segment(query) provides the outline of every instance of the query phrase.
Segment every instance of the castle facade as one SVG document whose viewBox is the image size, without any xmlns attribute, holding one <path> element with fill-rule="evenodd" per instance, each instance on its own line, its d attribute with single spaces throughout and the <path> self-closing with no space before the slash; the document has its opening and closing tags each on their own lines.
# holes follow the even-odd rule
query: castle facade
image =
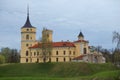
<svg viewBox="0 0 120 80">
<path fill-rule="evenodd" d="M 95 51 L 91 51 L 92 48 L 89 46 L 89 42 L 88 41 L 84 39 L 84 36 L 82 32 L 79 33 L 77 37 L 78 37 L 78 40 L 77 40 L 73 42 L 67 41 L 53 42 L 52 36 L 53 32 L 52 30 L 46 29 L 44 28 L 42 32 L 42 37 L 43 39 L 44 35 L 46 35 L 46 39 L 48 43 L 49 42 L 51 46 L 51 48 L 48 53 L 49 54 L 45 54 L 48 52 L 44 52 L 45 50 L 47 51 L 47 49 L 45 49 L 49 47 L 45 47 L 43 49 L 43 41 L 37 41 L 36 38 L 36 27 L 32 26 L 29 19 L 29 10 L 27 14 L 27 19 L 24 25 L 23 27 L 22 25 L 21 32 L 21 46 L 20 59 L 20 63 L 34 63 L 38 62 L 38 63 L 46 61 L 47 62 L 77 62 L 84 62 L 99 63 L 103 63 L 105 62 L 105 58 L 102 55 L 102 53 Z"/>
</svg>

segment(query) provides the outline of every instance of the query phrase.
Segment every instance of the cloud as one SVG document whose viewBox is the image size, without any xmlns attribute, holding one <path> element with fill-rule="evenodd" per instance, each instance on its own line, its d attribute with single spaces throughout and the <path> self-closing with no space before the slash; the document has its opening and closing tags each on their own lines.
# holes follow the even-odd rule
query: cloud
<svg viewBox="0 0 120 80">
<path fill-rule="evenodd" d="M 53 35 L 54 39 L 54 41 L 67 40 L 69 40 L 68 39 L 72 41 L 76 40 L 80 30 L 84 33 L 86 39 L 89 40 L 91 45 L 101 45 L 105 47 L 106 48 L 112 48 L 113 46 L 112 42 L 111 44 L 112 32 L 115 30 L 119 32 L 120 30 L 120 8 L 119 10 L 120 4 L 120 0 L 73 0 L 1 0 L 0 3 L 0 37 L 2 37 L 1 41 L 0 39 L 0 44 L 1 46 L 5 46 L 14 47 L 20 49 L 20 30 L 21 28 L 24 24 L 26 20 L 26 8 L 28 3 L 29 3 L 30 9 L 30 20 L 33 26 L 37 27 L 37 36 L 38 38 L 41 34 L 42 28 L 45 27 L 46 27 L 53 30 L 54 31 Z"/>
</svg>

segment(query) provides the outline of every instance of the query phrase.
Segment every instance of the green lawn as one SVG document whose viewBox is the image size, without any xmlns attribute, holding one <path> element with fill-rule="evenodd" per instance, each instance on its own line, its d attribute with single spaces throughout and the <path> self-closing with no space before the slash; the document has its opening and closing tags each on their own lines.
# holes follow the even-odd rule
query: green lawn
<svg viewBox="0 0 120 80">
<path fill-rule="evenodd" d="M 111 77 L 111 80 L 120 80 L 119 77 L 120 79 L 120 72 L 119 68 L 118 68 L 115 66 L 109 63 L 103 64 L 99 64 L 83 63 L 78 63 L 72 62 L 70 63 L 33 63 L 27 64 L 29 63 L 23 64 L 1 64 L 0 67 L 0 80 L 94 80 L 92 79 L 99 80 L 110 80 Z"/>
</svg>

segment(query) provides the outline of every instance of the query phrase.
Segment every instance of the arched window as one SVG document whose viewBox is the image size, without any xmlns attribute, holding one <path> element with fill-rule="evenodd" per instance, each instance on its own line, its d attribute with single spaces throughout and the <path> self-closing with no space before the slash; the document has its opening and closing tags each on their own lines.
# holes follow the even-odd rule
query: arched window
<svg viewBox="0 0 120 80">
<path fill-rule="evenodd" d="M 29 39 L 29 35 L 26 35 L 26 39 L 28 40 Z"/>
<path fill-rule="evenodd" d="M 64 63 L 66 60 L 66 58 L 64 58 Z"/>
<path fill-rule="evenodd" d="M 71 55 L 71 51 L 69 51 L 69 55 Z"/>
<path fill-rule="evenodd" d="M 29 45 L 30 44 L 26 44 L 27 48 Z"/>
<path fill-rule="evenodd" d="M 47 38 L 49 38 L 49 34 L 47 34 Z"/>
<path fill-rule="evenodd" d="M 87 49 L 85 48 L 83 50 L 85 55 L 87 53 Z"/>
<path fill-rule="evenodd" d="M 71 62 L 71 58 L 69 58 L 70 63 Z"/>
<path fill-rule="evenodd" d="M 26 57 L 26 62 L 28 62 L 28 59 Z"/>
<path fill-rule="evenodd" d="M 56 58 L 56 62 L 58 62 L 58 58 Z"/>
<path fill-rule="evenodd" d="M 34 52 L 34 56 L 36 56 L 36 52 Z"/>
<path fill-rule="evenodd" d="M 26 51 L 26 56 L 28 56 L 28 51 Z"/>
<path fill-rule="evenodd" d="M 29 29 L 26 30 L 29 31 Z"/>
<path fill-rule="evenodd" d="M 49 58 L 49 62 L 51 62 L 51 58 Z"/>
<path fill-rule="evenodd" d="M 37 58 L 37 63 L 39 63 L 39 58 Z"/>
<path fill-rule="evenodd" d="M 56 55 L 58 55 L 58 51 L 56 51 Z"/>
<path fill-rule="evenodd" d="M 75 51 L 73 51 L 73 55 L 75 55 Z"/>
<path fill-rule="evenodd" d="M 66 51 L 63 51 L 64 56 L 66 53 Z"/>
</svg>

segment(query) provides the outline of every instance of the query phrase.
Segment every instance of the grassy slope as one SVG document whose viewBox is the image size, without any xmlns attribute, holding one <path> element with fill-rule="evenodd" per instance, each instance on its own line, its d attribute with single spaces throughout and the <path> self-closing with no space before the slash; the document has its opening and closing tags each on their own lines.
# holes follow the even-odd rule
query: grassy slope
<svg viewBox="0 0 120 80">
<path fill-rule="evenodd" d="M 24 79 L 24 80 L 27 80 L 28 79 L 28 80 L 35 80 L 31 78 L 36 78 L 36 80 L 38 79 L 38 80 L 50 80 L 50 78 L 52 78 L 51 80 L 53 80 L 54 77 L 54 80 L 63 80 L 62 78 L 66 78 L 66 80 L 67 80 L 68 77 L 68 80 L 70 80 L 70 79 L 73 80 L 73 77 L 74 79 L 79 80 L 80 77 L 83 76 L 84 79 L 84 76 L 88 76 L 88 78 L 94 78 L 94 77 L 101 76 L 101 77 L 105 77 L 105 75 L 108 76 L 108 77 L 112 75 L 109 75 L 109 73 L 114 74 L 116 73 L 116 75 L 119 75 L 119 73 L 120 71 L 118 71 L 116 72 L 116 70 L 118 70 L 119 69 L 114 66 L 114 65 L 111 64 L 90 64 L 90 63 L 45 63 L 45 64 L 43 63 L 36 64 L 35 62 L 34 64 L 7 64 L 7 65 L 0 65 L 0 76 L 1 78 L 6 78 L 6 79 L 3 80 L 18 80 L 18 79 L 16 79 L 17 77 L 23 77 L 27 79 Z M 36 78 L 36 77 L 39 77 L 39 78 Z M 45 77 L 48 77 L 45 79 Z M 7 77 L 9 78 L 7 79 Z M 12 79 L 10 79 L 12 77 Z M 49 78 L 49 79 L 46 79 Z M 93 75 L 91 76 L 91 75 Z M 13 78 L 13 77 L 15 77 Z M 89 77 L 90 76 L 90 77 Z M 72 78 L 71 77 L 72 77 Z M 58 78 L 59 78 L 59 79 Z M 60 79 L 61 78 L 61 79 Z"/>
</svg>

